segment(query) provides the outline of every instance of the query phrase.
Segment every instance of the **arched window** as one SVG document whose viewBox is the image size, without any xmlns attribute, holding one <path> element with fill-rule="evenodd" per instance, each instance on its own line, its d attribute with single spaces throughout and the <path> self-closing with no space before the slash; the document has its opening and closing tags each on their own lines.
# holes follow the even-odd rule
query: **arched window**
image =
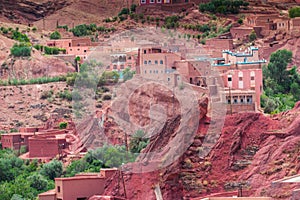
<svg viewBox="0 0 300 200">
<path fill-rule="evenodd" d="M 144 64 L 147 65 L 147 61 L 144 61 Z"/>
<path fill-rule="evenodd" d="M 160 64 L 162 65 L 163 64 L 163 60 L 160 60 Z"/>
</svg>

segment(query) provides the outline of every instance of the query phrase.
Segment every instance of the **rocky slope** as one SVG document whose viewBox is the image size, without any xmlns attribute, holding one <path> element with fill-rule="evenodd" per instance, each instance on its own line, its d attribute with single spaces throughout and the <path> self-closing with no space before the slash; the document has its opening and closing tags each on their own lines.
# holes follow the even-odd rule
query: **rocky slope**
<svg viewBox="0 0 300 200">
<path fill-rule="evenodd" d="M 125 187 L 127 199 L 141 199 L 144 195 L 149 199 L 156 199 L 154 190 L 158 185 L 162 191 L 163 199 L 168 199 L 197 198 L 214 194 L 214 196 L 229 196 L 236 195 L 238 187 L 242 185 L 245 196 L 270 196 L 274 199 L 289 199 L 296 185 L 287 185 L 283 187 L 279 185 L 272 185 L 272 181 L 280 179 L 286 176 L 297 174 L 300 169 L 300 165 L 298 157 L 300 152 L 300 138 L 298 134 L 300 130 L 299 122 L 300 118 L 300 101 L 293 110 L 274 116 L 267 116 L 257 113 L 243 113 L 227 116 L 225 122 L 221 135 L 216 144 L 208 156 L 204 157 L 198 155 L 203 149 L 202 145 L 209 126 L 217 122 L 207 120 L 205 111 L 199 118 L 199 128 L 191 144 L 183 155 L 169 165 L 153 171 L 146 170 L 157 166 L 157 161 L 166 156 L 156 157 L 150 157 L 146 163 L 143 156 L 138 159 L 143 163 L 124 166 L 123 175 L 117 174 L 106 187 L 106 194 L 112 195 L 124 196 L 124 187 Z M 172 141 L 178 132 L 177 128 L 181 122 L 179 116 L 174 116 L 166 122 L 162 132 L 152 137 L 150 143 L 141 153 L 159 152 Z M 198 108 L 206 110 L 206 104 L 201 103 Z M 139 173 L 134 170 L 136 167 L 140 169 Z M 123 178 L 125 181 L 125 186 L 121 183 Z"/>
<path fill-rule="evenodd" d="M 71 4 L 72 2 L 73 1 L 63 0 L 9 0 L 5 0 L 0 2 L 0 8 L 2 16 L 14 22 L 19 23 L 23 23 L 27 24 L 40 19 L 54 13 L 56 11 Z"/>
</svg>

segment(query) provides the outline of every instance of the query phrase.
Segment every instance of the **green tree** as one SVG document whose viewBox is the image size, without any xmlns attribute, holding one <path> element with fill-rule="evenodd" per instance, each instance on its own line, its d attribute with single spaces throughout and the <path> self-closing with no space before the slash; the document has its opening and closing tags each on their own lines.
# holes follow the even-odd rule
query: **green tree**
<svg viewBox="0 0 300 200">
<path fill-rule="evenodd" d="M 289 11 L 289 17 L 291 18 L 300 17 L 300 6 L 298 6 L 296 7 L 290 8 Z"/>
<path fill-rule="evenodd" d="M 55 32 L 51 33 L 50 38 L 51 40 L 60 39 L 61 39 L 61 34 L 57 31 L 53 31 Z"/>
<path fill-rule="evenodd" d="M 51 180 L 54 180 L 54 178 L 59 177 L 63 174 L 63 167 L 62 162 L 61 162 L 57 160 L 52 160 L 52 161 L 43 165 L 40 171 L 40 172 L 43 176 L 47 177 Z"/>
<path fill-rule="evenodd" d="M 279 86 L 278 88 L 277 88 L 279 92 L 284 93 L 288 91 L 289 91 L 290 83 L 289 73 L 287 70 L 287 66 L 292 60 L 292 52 L 285 49 L 283 49 L 271 54 L 270 61 L 267 67 L 267 71 L 264 77 L 265 78 L 269 78 L 274 81 L 275 84 Z"/>
<path fill-rule="evenodd" d="M 48 183 L 48 181 L 41 175 L 37 173 L 34 173 L 34 174 L 28 177 L 27 180 L 30 186 L 30 187 L 34 188 L 39 191 L 41 191 L 47 189 Z"/>
<path fill-rule="evenodd" d="M 14 45 L 10 50 L 12 56 L 17 57 L 27 57 L 31 56 L 31 47 L 26 43 L 22 43 L 18 44 L 14 44 Z"/>
</svg>

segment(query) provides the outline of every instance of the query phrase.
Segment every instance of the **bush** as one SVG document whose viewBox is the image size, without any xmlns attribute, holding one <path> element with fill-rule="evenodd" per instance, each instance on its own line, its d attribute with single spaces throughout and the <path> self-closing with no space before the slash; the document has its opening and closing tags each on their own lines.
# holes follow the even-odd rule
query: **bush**
<svg viewBox="0 0 300 200">
<path fill-rule="evenodd" d="M 50 39 L 54 40 L 57 39 L 61 39 L 61 35 L 58 31 L 54 31 L 50 36 Z"/>
<path fill-rule="evenodd" d="M 68 124 L 67 122 L 62 122 L 60 123 L 59 124 L 59 128 L 62 129 L 66 129 Z"/>
<path fill-rule="evenodd" d="M 146 138 L 145 135 L 146 135 L 144 131 L 140 130 L 139 130 L 131 137 L 130 141 L 129 148 L 132 153 L 140 153 L 142 149 L 144 149 L 149 143 L 149 138 Z"/>
<path fill-rule="evenodd" d="M 136 4 L 132 4 L 130 8 L 131 13 L 132 12 L 136 12 L 137 5 Z"/>
<path fill-rule="evenodd" d="M 125 15 L 129 14 L 129 9 L 128 8 L 124 8 L 119 12 L 118 16 L 124 15 L 125 13 Z"/>
<path fill-rule="evenodd" d="M 30 42 L 30 41 L 26 34 L 23 34 L 21 33 L 17 30 L 11 30 L 12 32 L 12 39 L 17 40 L 17 41 L 26 43 Z"/>
<path fill-rule="evenodd" d="M 25 43 L 21 43 L 19 44 L 14 44 L 14 45 L 10 50 L 12 56 L 19 57 L 27 57 L 31 56 L 31 47 L 29 46 Z"/>
<path fill-rule="evenodd" d="M 251 41 L 251 42 L 257 39 L 257 37 L 255 31 L 252 31 L 250 35 L 249 36 L 249 41 Z"/>
<path fill-rule="evenodd" d="M 291 18 L 300 17 L 300 6 L 298 6 L 296 7 L 290 8 L 289 11 L 289 17 Z"/>
<path fill-rule="evenodd" d="M 51 47 L 45 46 L 44 48 L 45 54 L 51 55 L 55 55 L 59 54 L 60 50 L 59 48 L 55 47 Z"/>
</svg>

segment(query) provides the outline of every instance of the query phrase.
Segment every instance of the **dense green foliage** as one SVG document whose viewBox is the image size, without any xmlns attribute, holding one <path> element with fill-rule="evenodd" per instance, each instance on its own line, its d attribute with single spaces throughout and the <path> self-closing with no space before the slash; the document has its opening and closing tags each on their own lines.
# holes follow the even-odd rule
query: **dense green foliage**
<svg viewBox="0 0 300 200">
<path fill-rule="evenodd" d="M 295 66 L 290 70 L 287 69 L 288 64 L 292 62 L 292 52 L 284 49 L 271 54 L 271 56 L 269 64 L 263 68 L 263 77 L 264 93 L 261 98 L 261 103 L 266 113 L 276 113 L 290 109 L 293 107 L 296 101 L 300 100 L 300 77 L 297 71 Z"/>
<path fill-rule="evenodd" d="M 19 44 L 14 44 L 14 45 L 10 50 L 12 56 L 19 57 L 26 57 L 31 56 L 31 48 L 29 44 L 27 43 L 21 43 Z"/>
<path fill-rule="evenodd" d="M 300 6 L 298 6 L 296 7 L 290 8 L 289 11 L 289 17 L 291 18 L 300 17 Z"/>
<path fill-rule="evenodd" d="M 238 14 L 241 8 L 248 8 L 246 7 L 250 4 L 248 2 L 241 0 L 211 0 L 210 2 L 201 4 L 199 6 L 199 10 L 202 12 L 218 13 L 223 14 Z"/>
<path fill-rule="evenodd" d="M 135 159 L 135 155 L 129 152 L 127 152 L 125 146 L 120 146 L 104 145 L 103 147 L 92 150 L 87 153 L 84 158 L 81 159 L 73 162 L 67 167 L 65 176 L 69 177 L 81 172 L 99 172 L 101 167 L 102 168 L 119 167 L 123 164 L 130 162 L 133 162 Z"/>
<path fill-rule="evenodd" d="M 40 166 L 36 160 L 30 161 L 25 162 L 16 156 L 14 152 L 10 150 L 0 150 L 0 200 L 23 199 L 35 199 L 39 193 L 49 190 L 54 188 L 54 181 L 47 179 L 47 177 L 43 176 L 40 171 Z"/>
<path fill-rule="evenodd" d="M 140 130 L 139 130 L 134 134 L 133 134 L 130 140 L 129 148 L 132 153 L 140 153 L 142 149 L 144 149 L 149 143 L 149 138 L 146 138 L 145 135 L 146 135 L 144 131 Z"/>
<path fill-rule="evenodd" d="M 50 38 L 51 40 L 60 39 L 61 39 L 61 34 L 57 31 L 53 31 L 55 32 L 51 33 Z"/>
<path fill-rule="evenodd" d="M 43 165 L 40 171 L 41 174 L 46 177 L 50 179 L 50 180 L 54 180 L 54 178 L 59 177 L 63 174 L 63 167 L 62 162 L 61 162 L 57 160 L 52 160 L 52 161 Z"/>
</svg>

